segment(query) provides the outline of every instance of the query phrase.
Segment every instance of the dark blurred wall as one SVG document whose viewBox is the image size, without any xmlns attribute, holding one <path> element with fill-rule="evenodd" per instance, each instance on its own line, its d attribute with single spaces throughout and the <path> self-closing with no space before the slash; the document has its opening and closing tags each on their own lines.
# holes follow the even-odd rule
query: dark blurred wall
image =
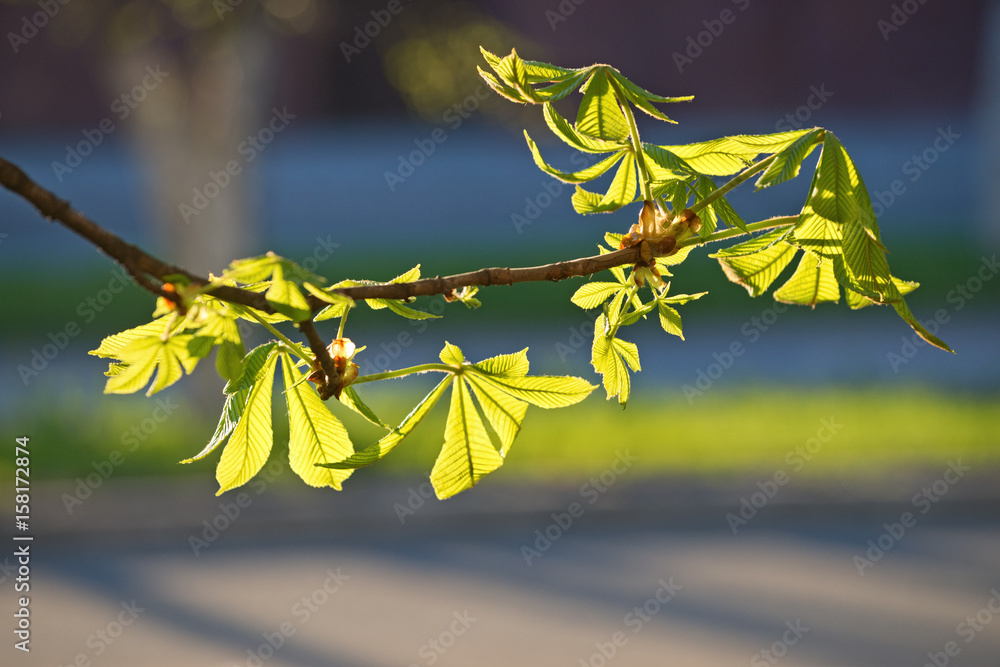
<svg viewBox="0 0 1000 667">
<path fill-rule="evenodd" d="M 903 115 L 915 108 L 968 112 L 974 100 L 986 0 L 905 2 L 789 0 L 724 0 L 664 3 L 645 0 L 622 2 L 566 0 L 460 3 L 402 2 L 402 11 L 370 44 L 348 62 L 342 49 L 386 2 L 321 2 L 317 20 L 301 35 L 278 29 L 272 32 L 279 75 L 273 94 L 307 118 L 350 117 L 405 113 L 405 106 L 385 79 L 380 56 L 416 19 L 445 15 L 454 7 L 491 14 L 543 49 L 545 54 L 521 53 L 525 57 L 548 57 L 563 65 L 580 66 L 597 61 L 610 62 L 647 87 L 666 94 L 695 94 L 704 109 L 758 111 L 795 108 L 813 85 L 824 85 L 838 95 L 838 109 Z M 5 37 L 0 60 L 0 130 L 57 126 L 75 127 L 107 113 L 109 87 L 104 73 L 109 50 L 96 19 L 87 17 L 86 0 L 75 0 L 50 22 L 14 54 L 8 34 L 22 30 L 24 18 L 38 11 L 36 3 L 0 4 L 0 21 Z M 252 0 L 244 0 L 233 13 L 262 11 Z M 677 54 L 692 59 L 679 64 Z"/>
</svg>

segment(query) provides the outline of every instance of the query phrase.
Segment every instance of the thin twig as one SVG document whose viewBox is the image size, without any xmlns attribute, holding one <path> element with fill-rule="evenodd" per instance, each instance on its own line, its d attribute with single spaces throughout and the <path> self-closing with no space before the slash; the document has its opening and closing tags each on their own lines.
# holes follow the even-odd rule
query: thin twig
<svg viewBox="0 0 1000 667">
<path fill-rule="evenodd" d="M 306 320 L 298 324 L 299 329 L 306 336 L 311 348 L 323 371 L 325 378 L 324 382 L 318 383 L 317 390 L 321 398 L 325 400 L 334 394 L 335 387 L 340 383 L 340 375 L 326 345 L 317 332 L 312 321 Z"/>
<path fill-rule="evenodd" d="M 511 268 L 487 268 L 450 276 L 429 278 L 406 283 L 388 283 L 342 288 L 333 291 L 356 300 L 375 298 L 404 299 L 417 296 L 448 294 L 453 290 L 468 286 L 511 285 L 515 283 L 539 281 L 557 281 L 572 277 L 588 275 L 618 266 L 640 263 L 649 264 L 651 252 L 647 244 L 643 244 L 605 254 L 533 267 Z M 0 157 L 0 185 L 20 196 L 36 207 L 45 218 L 56 221 L 91 242 L 124 267 L 146 289 L 159 296 L 171 296 L 150 281 L 150 277 L 166 283 L 172 275 L 182 276 L 194 285 L 209 285 L 209 280 L 162 261 L 98 225 L 71 207 L 68 203 L 34 182 L 17 166 Z M 275 312 L 263 294 L 228 286 L 217 286 L 205 291 L 210 295 L 224 301 L 251 307 L 266 313 Z M 326 303 L 309 294 L 308 300 L 313 314 L 325 307 Z"/>
</svg>

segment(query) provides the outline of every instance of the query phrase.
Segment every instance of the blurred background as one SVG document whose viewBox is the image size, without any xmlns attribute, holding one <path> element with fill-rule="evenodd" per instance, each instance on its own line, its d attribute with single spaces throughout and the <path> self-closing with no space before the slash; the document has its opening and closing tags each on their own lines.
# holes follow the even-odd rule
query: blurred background
<svg viewBox="0 0 1000 667">
<path fill-rule="evenodd" d="M 605 61 L 651 92 L 696 98 L 665 110 L 679 125 L 639 118 L 643 140 L 668 144 L 821 125 L 834 131 L 854 158 L 872 195 L 895 275 L 923 283 L 908 300 L 914 313 L 958 352 L 931 350 L 888 308 L 774 309 L 769 296 L 751 299 L 698 250 L 676 273 L 672 292 L 710 292 L 682 309 L 686 341 L 666 336 L 653 321 L 629 331 L 643 359 L 626 412 L 596 393 L 581 405 L 551 413 L 532 411 L 504 467 L 455 500 L 436 501 L 426 480 L 441 442 L 443 407 L 383 463 L 352 476 L 342 492 L 308 489 L 288 470 L 282 409 L 276 408 L 277 444 L 264 473 L 241 491 L 214 497 L 214 457 L 182 466 L 210 437 L 222 405 L 221 382 L 208 367 L 152 399 L 102 395 L 104 363 L 86 354 L 105 336 L 149 320 L 154 301 L 93 248 L 10 194 L 0 194 L 0 421 L 5 440 L 30 435 L 32 484 L 31 654 L 4 645 L 4 664 L 53 665 L 748 665 L 1000 665 L 999 367 L 997 250 L 1000 240 L 1000 2 L 753 1 L 331 2 L 312 0 L 0 1 L 0 155 L 110 230 L 164 259 L 201 273 L 218 272 L 234 258 L 276 251 L 327 277 L 387 280 L 420 262 L 424 276 L 593 255 L 605 231 L 626 232 L 638 210 L 581 218 L 570 207 L 570 190 L 535 169 L 521 134 L 526 127 L 551 162 L 568 170 L 573 155 L 548 134 L 539 111 L 498 99 L 478 77 L 479 47 L 571 67 Z M 574 374 L 598 382 L 588 362 L 593 316 L 568 303 L 580 281 L 483 289 L 478 311 L 428 298 L 415 304 L 444 318 L 415 323 L 370 311 L 352 313 L 347 335 L 369 348 L 356 359 L 367 374 L 433 360 L 447 339 L 475 360 L 528 347 L 533 373 Z M 730 199 L 747 221 L 798 212 L 809 185 L 806 176 L 763 193 L 737 192 Z M 428 389 L 430 380 L 416 378 L 362 393 L 388 423 L 397 423 Z M 16 609 L 12 546 L 0 554 L 4 609 Z M 344 414 L 358 448 L 374 442 L 379 432 Z M 13 490 L 0 500 L 5 528 L 13 523 Z M 14 469 L 14 453 L 0 460 L 5 487 Z"/>
</svg>

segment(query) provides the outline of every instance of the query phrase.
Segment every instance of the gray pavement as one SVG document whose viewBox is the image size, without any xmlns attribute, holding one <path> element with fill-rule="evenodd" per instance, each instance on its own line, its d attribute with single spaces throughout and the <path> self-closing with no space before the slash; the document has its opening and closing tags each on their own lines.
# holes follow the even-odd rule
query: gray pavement
<svg viewBox="0 0 1000 667">
<path fill-rule="evenodd" d="M 4 647 L 3 665 L 304 665 L 571 665 L 826 665 L 867 666 L 944 664 L 991 667 L 1000 665 L 1000 521 L 993 471 L 977 471 L 924 514 L 909 498 L 928 479 L 890 480 L 879 486 L 853 490 L 836 484 L 784 488 L 733 533 L 727 515 L 740 513 L 739 497 L 750 497 L 746 481 L 641 480 L 612 486 L 595 498 L 577 486 L 507 486 L 489 483 L 446 503 L 421 499 L 420 480 L 363 479 L 341 494 L 282 486 L 213 499 L 208 481 L 131 480 L 101 489 L 69 515 L 59 497 L 72 483 L 53 483 L 37 489 L 32 569 L 32 651 L 29 656 Z M 896 526 L 907 510 L 915 517 L 902 534 Z M 10 581 L 3 583 L 4 608 L 12 607 Z M 869 551 L 868 539 L 881 544 L 884 555 Z"/>
</svg>

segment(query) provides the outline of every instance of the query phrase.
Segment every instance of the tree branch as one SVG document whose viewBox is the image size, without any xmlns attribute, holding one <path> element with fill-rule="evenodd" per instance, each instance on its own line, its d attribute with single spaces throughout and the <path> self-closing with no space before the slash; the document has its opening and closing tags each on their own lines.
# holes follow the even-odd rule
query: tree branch
<svg viewBox="0 0 1000 667">
<path fill-rule="evenodd" d="M 649 264 L 654 258 L 647 242 L 639 245 L 605 254 L 533 267 L 511 268 L 489 268 L 443 277 L 428 278 L 407 283 L 386 283 L 337 289 L 333 291 L 356 300 L 373 298 L 406 299 L 411 297 L 450 293 L 465 286 L 511 285 L 515 283 L 541 281 L 557 281 L 572 277 L 588 275 L 618 266 L 638 263 Z M 167 283 L 170 275 L 182 275 L 194 285 L 209 285 L 209 280 L 162 261 L 98 225 L 71 207 L 69 203 L 38 185 L 17 166 L 0 157 L 0 185 L 28 201 L 48 220 L 56 221 L 91 242 L 124 267 L 141 286 L 156 295 L 176 299 L 175 295 L 150 282 L 149 277 Z M 275 312 L 262 294 L 230 286 L 217 286 L 205 292 L 221 300 L 246 306 L 268 313 Z M 325 307 L 326 303 L 310 295 L 308 300 L 314 314 Z"/>
<path fill-rule="evenodd" d="M 323 372 L 325 382 L 318 383 L 317 392 L 324 401 L 334 394 L 335 388 L 340 381 L 340 375 L 326 345 L 318 334 L 312 321 L 307 320 L 299 323 L 298 327 L 306 337 L 315 356 Z"/>
</svg>

